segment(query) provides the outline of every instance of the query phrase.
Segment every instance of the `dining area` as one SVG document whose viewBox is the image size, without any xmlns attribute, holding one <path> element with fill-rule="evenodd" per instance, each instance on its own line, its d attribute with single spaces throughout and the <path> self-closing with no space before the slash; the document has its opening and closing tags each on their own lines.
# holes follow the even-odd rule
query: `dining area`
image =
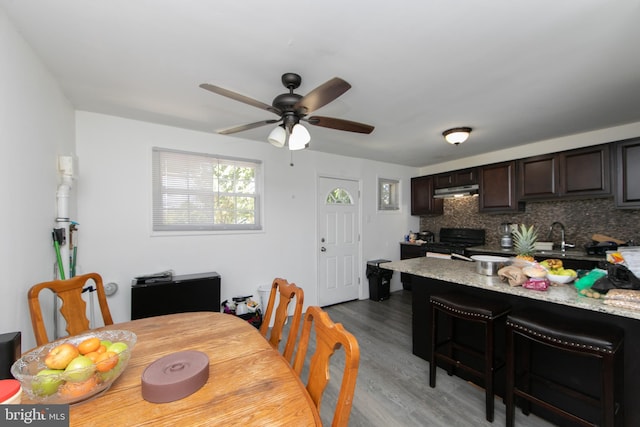
<svg viewBox="0 0 640 427">
<path fill-rule="evenodd" d="M 112 383 L 95 394 L 90 392 L 69 402 L 69 426 L 100 425 L 194 425 L 279 425 L 318 426 L 323 424 L 320 415 L 320 403 L 328 381 L 339 382 L 339 396 L 331 422 L 335 427 L 348 425 L 358 372 L 360 353 L 357 339 L 340 324 L 335 324 L 321 307 L 308 306 L 303 314 L 304 293 L 301 287 L 277 277 L 273 282 L 260 329 L 237 316 L 218 312 L 183 312 L 114 323 L 110 315 L 101 278 L 97 273 L 86 275 L 34 285 L 29 292 L 30 311 L 38 348 L 25 352 L 12 368 L 12 373 L 23 385 L 21 404 L 65 404 L 60 391 L 44 394 L 34 387 L 28 389 L 44 367 L 42 357 L 30 364 L 20 362 L 44 346 L 48 348 L 71 341 L 77 336 L 126 331 L 135 337 L 122 369 Z M 39 305 L 39 291 L 46 288 L 51 290 L 63 301 L 60 310 L 66 322 L 69 335 L 49 343 Z M 87 282 L 94 284 L 105 326 L 90 330 L 81 293 Z M 340 378 L 327 378 L 331 356 L 339 349 L 344 352 L 344 369 Z M 63 384 L 79 379 L 68 373 L 56 373 Z M 289 316 L 289 306 L 293 308 L 293 316 Z"/>
</svg>

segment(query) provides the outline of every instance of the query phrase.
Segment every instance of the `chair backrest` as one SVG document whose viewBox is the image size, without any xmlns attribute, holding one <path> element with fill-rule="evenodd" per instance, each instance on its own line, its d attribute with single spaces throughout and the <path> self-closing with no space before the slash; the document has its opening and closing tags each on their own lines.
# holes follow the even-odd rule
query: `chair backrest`
<svg viewBox="0 0 640 427">
<path fill-rule="evenodd" d="M 269 328 L 270 321 L 274 311 L 276 296 L 279 293 L 279 302 L 275 312 L 274 324 L 269 335 L 268 340 L 272 347 L 278 350 L 280 342 L 282 338 L 283 329 L 288 316 L 288 307 L 292 299 L 295 297 L 295 308 L 286 343 L 283 353 L 283 357 L 290 363 L 292 358 L 298 334 L 298 331 L 301 319 L 304 300 L 304 293 L 303 289 L 281 278 L 275 278 L 272 284 L 269 300 L 263 318 L 263 322 L 259 331 L 266 339 Z"/>
<path fill-rule="evenodd" d="M 309 362 L 309 374 L 306 387 L 319 412 L 323 393 L 330 379 L 329 372 L 330 360 L 336 349 L 343 348 L 345 352 L 345 362 L 343 374 L 334 414 L 332 426 L 347 426 L 351 410 L 355 389 L 360 357 L 360 350 L 356 338 L 339 323 L 334 323 L 326 312 L 319 307 L 312 306 L 307 308 L 293 369 L 300 377 L 304 365 L 311 335 L 312 323 L 315 330 L 315 351 Z"/>
<path fill-rule="evenodd" d="M 60 311 L 67 324 L 66 330 L 69 335 L 75 335 L 90 329 L 89 320 L 86 315 L 86 304 L 81 295 L 87 281 L 93 280 L 97 292 L 98 300 L 104 324 L 112 326 L 113 322 L 108 305 L 101 276 L 96 273 L 89 273 L 68 279 L 40 283 L 33 286 L 28 293 L 28 301 L 32 324 L 37 345 L 42 345 L 49 342 L 42 314 L 39 298 L 40 290 L 47 288 L 54 292 L 62 301 Z"/>
</svg>

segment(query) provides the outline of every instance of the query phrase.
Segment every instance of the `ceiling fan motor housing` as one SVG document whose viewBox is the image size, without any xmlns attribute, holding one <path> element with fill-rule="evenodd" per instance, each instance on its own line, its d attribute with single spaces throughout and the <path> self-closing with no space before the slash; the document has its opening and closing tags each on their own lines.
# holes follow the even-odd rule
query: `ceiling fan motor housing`
<svg viewBox="0 0 640 427">
<path fill-rule="evenodd" d="M 272 106 L 278 109 L 283 112 L 294 111 L 294 107 L 296 104 L 302 97 L 301 95 L 293 93 L 284 93 L 286 94 L 281 94 L 276 97 L 272 102 Z"/>
<path fill-rule="evenodd" d="M 283 84 L 286 88 L 291 90 L 295 89 L 299 87 L 301 83 L 301 76 L 297 74 L 293 73 L 285 73 L 284 75 L 283 73 L 281 80 Z"/>
</svg>

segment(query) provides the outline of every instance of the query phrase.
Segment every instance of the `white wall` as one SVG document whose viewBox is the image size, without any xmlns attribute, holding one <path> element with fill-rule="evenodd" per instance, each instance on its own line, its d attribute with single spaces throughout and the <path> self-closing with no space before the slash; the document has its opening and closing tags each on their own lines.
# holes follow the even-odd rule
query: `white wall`
<svg viewBox="0 0 640 427">
<path fill-rule="evenodd" d="M 127 320 L 130 314 L 130 280 L 137 275 L 173 269 L 177 275 L 213 271 L 220 273 L 222 280 L 222 300 L 238 295 L 253 294 L 258 298 L 257 287 L 262 284 L 270 284 L 274 277 L 283 277 L 304 288 L 306 305 L 317 304 L 317 292 L 316 191 L 318 175 L 360 179 L 362 191 L 362 245 L 361 298 L 368 298 L 368 283 L 364 273 L 367 259 L 384 258 L 394 260 L 399 258 L 399 242 L 409 229 L 417 229 L 419 218 L 409 216 L 410 198 L 409 178 L 417 174 L 418 169 L 358 159 L 324 154 L 306 150 L 293 153 L 294 167 L 290 166 L 290 151 L 278 149 L 265 142 L 248 141 L 238 138 L 181 129 L 86 112 L 76 112 L 77 150 L 80 172 L 77 180 L 79 236 L 79 273 L 97 271 L 105 280 L 118 283 L 120 290 L 108 300 L 116 322 Z M 192 236 L 153 236 L 151 230 L 151 150 L 153 146 L 263 160 L 264 165 L 265 195 L 264 231 L 259 233 L 238 233 Z M 402 210 L 396 214 L 378 213 L 376 209 L 377 176 L 402 179 Z M 395 277 L 391 289 L 400 289 L 399 277 Z M 312 144 L 322 144 L 321 140 L 312 140 Z"/>
<path fill-rule="evenodd" d="M 0 221 L 3 225 L 0 253 L 0 266 L 2 274 L 0 282 L 0 333 L 22 331 L 22 351 L 35 346 L 27 303 L 27 291 L 33 284 L 53 279 L 54 253 L 52 247 L 51 233 L 56 215 L 57 156 L 71 154 L 74 150 L 74 111 L 63 95 L 57 83 L 8 20 L 4 10 L 0 9 L 0 97 L 0 129 L 1 159 L 0 176 L 2 184 L 0 188 L 0 198 L 3 202 L 0 211 Z"/>
</svg>

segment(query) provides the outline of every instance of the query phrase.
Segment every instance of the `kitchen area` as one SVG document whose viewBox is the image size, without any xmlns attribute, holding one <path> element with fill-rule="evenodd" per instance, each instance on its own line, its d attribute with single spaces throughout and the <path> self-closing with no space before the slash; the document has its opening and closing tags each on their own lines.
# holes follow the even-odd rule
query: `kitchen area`
<svg viewBox="0 0 640 427">
<path fill-rule="evenodd" d="M 619 309 L 603 303 L 603 295 L 598 299 L 583 297 L 572 283 L 563 285 L 555 284 L 544 290 L 514 286 L 495 272 L 482 274 L 469 257 L 480 255 L 496 255 L 511 259 L 517 255 L 512 231 L 519 226 L 533 227 L 537 234 L 537 246 L 532 254 L 538 262 L 547 259 L 561 259 L 565 268 L 577 270 L 582 274 L 597 268 L 607 269 L 607 251 L 637 246 L 640 241 L 640 186 L 636 170 L 640 152 L 640 139 L 636 139 L 580 149 L 428 176 L 412 178 L 412 214 L 420 217 L 420 227 L 399 238 L 400 260 L 380 265 L 401 274 L 403 289 L 412 291 L 412 319 L 413 353 L 429 362 L 431 355 L 431 295 L 464 292 L 481 305 L 484 300 L 498 300 L 510 305 L 513 311 L 536 309 L 567 317 L 578 322 L 595 322 L 624 330 L 624 425 L 636 425 L 640 420 L 640 410 L 632 401 L 640 390 L 640 373 L 635 362 L 640 356 L 640 308 Z M 572 361 L 549 358 L 545 352 L 541 352 L 548 360 L 542 368 L 562 377 L 565 369 L 573 365 Z M 471 343 L 483 336 L 481 331 L 468 332 L 461 328 L 459 333 Z M 498 371 L 495 392 L 500 397 L 504 392 L 504 372 Z M 579 388 L 598 388 L 586 375 L 575 384 Z M 543 410 L 535 409 L 537 413 L 559 425 L 568 425 Z M 504 341 L 499 339 L 496 343 L 496 353 L 504 358 L 507 350 Z"/>
<path fill-rule="evenodd" d="M 413 178 L 411 182 L 411 215 L 420 217 L 420 229 L 414 231 L 428 236 L 427 241 L 437 243 L 450 240 L 450 235 L 440 236 L 440 230 L 455 229 L 469 229 L 484 230 L 484 243 L 476 245 L 478 236 L 471 238 L 469 246 L 482 246 L 483 251 L 512 254 L 503 240 L 505 224 L 534 226 L 539 242 L 553 242 L 553 249 L 566 249 L 574 256 L 590 255 L 599 251 L 586 250 L 593 242 L 593 235 L 611 236 L 616 242 L 633 246 L 640 238 L 640 171 L 637 166 L 640 161 L 640 137 L 592 146 Z"/>
</svg>

